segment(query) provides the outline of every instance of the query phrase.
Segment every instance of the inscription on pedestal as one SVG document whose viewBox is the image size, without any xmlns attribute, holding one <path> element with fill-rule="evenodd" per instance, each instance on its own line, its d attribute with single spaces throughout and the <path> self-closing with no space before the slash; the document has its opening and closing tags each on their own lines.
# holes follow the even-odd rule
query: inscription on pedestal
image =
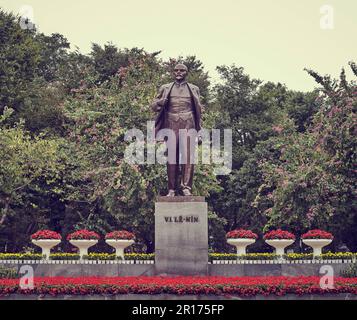
<svg viewBox="0 0 357 320">
<path fill-rule="evenodd" d="M 185 216 L 179 215 L 181 216 L 170 217 L 172 216 L 165 216 L 164 218 L 165 222 L 183 223 L 198 223 L 199 221 L 199 217 L 197 216 Z"/>
<path fill-rule="evenodd" d="M 202 197 L 173 197 L 178 202 L 162 197 L 155 204 L 155 267 L 158 274 L 197 275 L 206 275 L 208 263 L 208 233 L 207 210 L 207 204 Z M 184 198 L 189 198 L 186 202 Z"/>
</svg>

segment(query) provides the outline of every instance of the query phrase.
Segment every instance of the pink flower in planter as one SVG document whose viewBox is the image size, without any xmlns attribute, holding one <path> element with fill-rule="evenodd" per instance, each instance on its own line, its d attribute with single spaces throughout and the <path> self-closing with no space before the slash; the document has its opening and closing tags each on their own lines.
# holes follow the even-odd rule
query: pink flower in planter
<svg viewBox="0 0 357 320">
<path fill-rule="evenodd" d="M 114 231 L 107 234 L 106 233 L 105 239 L 123 240 L 133 240 L 135 237 L 136 236 L 132 233 L 125 230 L 121 230 L 119 231 Z"/>
<path fill-rule="evenodd" d="M 258 238 L 257 234 L 253 233 L 251 230 L 237 229 L 232 231 L 231 231 L 226 234 L 226 237 L 227 239 L 232 238 L 236 239 L 237 238 L 256 239 Z"/>
<path fill-rule="evenodd" d="M 264 240 L 284 239 L 290 239 L 294 240 L 295 239 L 295 235 L 287 231 L 284 231 L 280 229 L 279 229 L 268 232 L 264 236 Z"/>
<path fill-rule="evenodd" d="M 302 239 L 333 239 L 333 235 L 331 233 L 318 229 L 313 229 L 315 230 L 310 230 L 306 233 L 301 236 Z"/>
<path fill-rule="evenodd" d="M 41 240 L 45 239 L 52 240 L 59 240 L 62 238 L 60 234 L 54 231 L 48 230 L 40 230 L 35 233 L 31 235 L 31 239 L 36 240 Z"/>
<path fill-rule="evenodd" d="M 83 229 L 72 233 L 67 236 L 67 240 L 99 240 L 100 236 L 95 232 L 86 230 L 87 229 Z"/>
</svg>

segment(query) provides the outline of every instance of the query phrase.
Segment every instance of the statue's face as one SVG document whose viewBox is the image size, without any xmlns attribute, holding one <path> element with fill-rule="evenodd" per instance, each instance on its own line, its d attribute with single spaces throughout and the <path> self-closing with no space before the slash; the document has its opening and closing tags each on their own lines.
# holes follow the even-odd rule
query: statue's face
<svg viewBox="0 0 357 320">
<path fill-rule="evenodd" d="M 179 64 L 180 65 L 176 65 L 174 69 L 174 74 L 175 80 L 180 82 L 181 81 L 185 80 L 186 76 L 187 78 L 188 71 L 186 66 Z"/>
</svg>

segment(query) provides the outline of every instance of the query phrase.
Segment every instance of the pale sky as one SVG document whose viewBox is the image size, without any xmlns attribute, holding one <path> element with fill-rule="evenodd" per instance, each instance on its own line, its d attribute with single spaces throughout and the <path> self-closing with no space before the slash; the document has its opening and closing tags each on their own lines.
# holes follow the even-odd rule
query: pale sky
<svg viewBox="0 0 357 320">
<path fill-rule="evenodd" d="M 243 67 L 250 76 L 261 80 L 285 83 L 291 89 L 305 91 L 312 90 L 316 85 L 310 76 L 302 70 L 305 66 L 323 74 L 329 74 L 338 77 L 342 66 L 348 68 L 348 61 L 353 60 L 357 62 L 357 0 L 189 0 L 172 1 L 168 0 L 58 0 L 0 0 L 0 6 L 7 11 L 18 13 L 27 5 L 32 9 L 34 21 L 40 31 L 48 35 L 55 32 L 63 34 L 70 42 L 73 50 L 77 45 L 82 53 L 89 53 L 92 42 L 103 44 L 110 41 L 119 47 L 138 47 L 150 52 L 161 51 L 161 58 L 195 55 L 203 62 L 213 81 L 218 80 L 215 66 L 236 64 Z M 325 11 L 321 13 L 320 8 L 328 4 L 332 10 L 332 15 Z M 321 29 L 321 18 L 325 26 L 332 26 L 332 29 Z M 348 70 L 347 77 L 353 79 L 352 73 Z"/>
</svg>

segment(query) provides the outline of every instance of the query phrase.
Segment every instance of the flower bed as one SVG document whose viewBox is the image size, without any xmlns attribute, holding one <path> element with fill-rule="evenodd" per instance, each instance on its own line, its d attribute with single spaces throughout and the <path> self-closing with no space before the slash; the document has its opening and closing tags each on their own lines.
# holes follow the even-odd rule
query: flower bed
<svg viewBox="0 0 357 320">
<path fill-rule="evenodd" d="M 219 260 L 277 260 L 282 257 L 273 253 L 251 253 L 243 255 L 232 254 L 228 254 L 214 253 L 215 254 L 210 254 L 210 261 Z M 284 259 L 289 260 L 310 260 L 313 258 L 312 254 L 300 254 L 290 253 L 292 254 L 287 254 L 283 256 Z"/>
<path fill-rule="evenodd" d="M 3 260 L 40 260 L 43 258 L 41 254 L 25 253 L 0 253 L 0 261 Z M 80 257 L 79 254 L 73 253 L 52 253 L 49 257 L 50 260 L 79 260 Z M 154 260 L 154 254 L 134 253 L 125 254 L 125 260 Z M 115 260 L 115 254 L 101 253 L 91 253 L 84 258 L 91 260 Z"/>
<path fill-rule="evenodd" d="M 349 260 L 356 259 L 357 257 L 357 253 L 347 252 L 339 252 L 331 253 L 333 252 L 328 252 L 321 255 L 321 258 L 325 260 L 337 260 L 342 259 Z"/>
<path fill-rule="evenodd" d="M 235 253 L 209 253 L 209 261 L 220 260 L 273 260 L 278 259 L 281 257 L 273 253 L 250 253 L 243 255 L 238 255 Z M 0 253 L 0 260 L 42 260 L 42 254 L 26 253 Z M 352 260 L 357 258 L 357 253 L 347 252 L 338 252 L 336 253 L 328 252 L 321 255 L 318 259 L 327 260 Z M 50 260 L 79 260 L 79 254 L 73 253 L 52 253 L 49 257 Z M 135 253 L 129 253 L 124 255 L 126 260 L 155 260 L 155 254 Z M 115 254 L 101 253 L 91 253 L 84 257 L 89 260 L 115 260 Z M 298 253 L 290 253 L 283 256 L 286 260 L 312 260 L 312 254 Z"/>
<path fill-rule="evenodd" d="M 49 259 L 52 260 L 78 260 L 80 259 L 80 255 L 76 253 L 52 253 L 54 254 L 50 254 Z"/>
<path fill-rule="evenodd" d="M 155 254 L 153 253 L 148 254 L 142 253 L 127 253 L 129 254 L 125 254 L 125 259 L 128 260 L 154 260 L 155 258 Z"/>
<path fill-rule="evenodd" d="M 67 294 L 65 295 L 110 294 L 145 294 L 149 295 L 162 294 L 187 295 L 221 295 L 254 296 L 259 294 L 267 296 L 272 295 L 280 296 L 288 294 L 304 295 L 305 294 L 333 294 L 344 293 L 357 294 L 357 278 L 335 278 L 334 285 L 334 289 L 324 289 L 320 287 L 320 277 L 311 276 L 289 277 L 276 276 L 260 277 L 177 277 L 172 278 L 168 277 L 81 277 L 75 278 L 67 277 L 39 277 L 34 279 L 34 288 L 21 290 L 18 279 L 0 279 L 0 295 L 17 294 L 48 294 L 53 296 Z"/>
<path fill-rule="evenodd" d="M 210 261 L 219 260 L 276 260 L 282 257 L 273 253 L 250 253 L 243 255 L 238 255 L 234 253 L 210 253 L 209 256 Z M 318 259 L 325 260 L 352 260 L 357 258 L 357 253 L 347 252 L 339 252 L 335 253 L 329 252 L 321 255 Z M 290 261 L 295 260 L 309 260 L 313 259 L 313 254 L 309 253 L 289 253 L 284 255 L 283 254 L 283 258 Z"/>
<path fill-rule="evenodd" d="M 257 239 L 258 237 L 258 235 L 254 233 L 250 230 L 238 229 L 230 231 L 226 234 L 226 238 L 229 239 L 235 239 L 239 238 L 246 239 Z"/>
<path fill-rule="evenodd" d="M 288 253 L 283 256 L 283 258 L 290 261 L 303 260 L 312 260 L 313 258 L 313 254 L 297 253 Z"/>
<path fill-rule="evenodd" d="M 209 256 L 210 261 L 217 260 L 271 260 L 278 259 L 279 255 L 278 257 L 276 254 L 270 253 L 250 253 L 243 255 L 238 255 L 234 253 L 210 253 Z"/>
<path fill-rule="evenodd" d="M 102 261 L 109 260 L 116 260 L 116 256 L 115 254 L 99 253 L 90 253 L 82 258 L 89 260 L 104 260 Z"/>
<path fill-rule="evenodd" d="M 90 253 L 89 255 L 85 256 L 85 259 L 92 260 L 115 260 L 119 258 L 114 254 L 100 253 Z M 124 254 L 125 260 L 154 260 L 155 256 L 154 254 L 144 254 L 134 253 Z"/>
<path fill-rule="evenodd" d="M 0 253 L 0 260 L 39 260 L 43 259 L 43 255 L 42 254 L 28 253 Z"/>
</svg>

